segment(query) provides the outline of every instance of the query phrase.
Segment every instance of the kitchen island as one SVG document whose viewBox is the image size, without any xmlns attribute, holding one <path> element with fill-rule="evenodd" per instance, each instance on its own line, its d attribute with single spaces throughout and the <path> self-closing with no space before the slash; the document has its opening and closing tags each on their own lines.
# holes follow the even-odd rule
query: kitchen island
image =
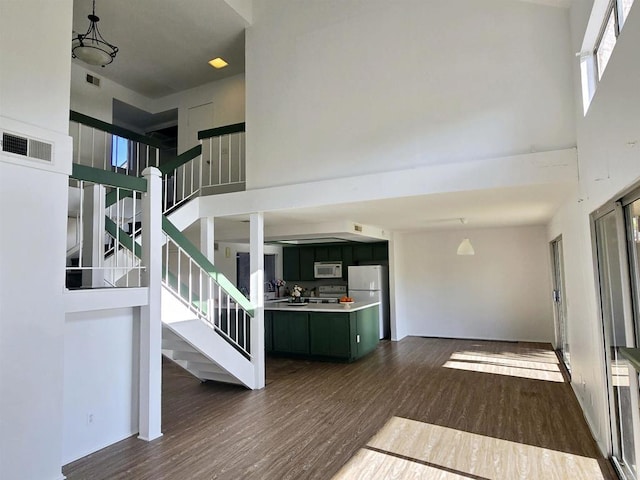
<svg viewBox="0 0 640 480">
<path fill-rule="evenodd" d="M 330 360 L 353 361 L 374 350 L 379 341 L 379 333 L 378 302 L 356 302 L 350 305 L 336 304 L 298 304 L 283 301 L 265 303 L 265 349 L 268 354 Z"/>
</svg>

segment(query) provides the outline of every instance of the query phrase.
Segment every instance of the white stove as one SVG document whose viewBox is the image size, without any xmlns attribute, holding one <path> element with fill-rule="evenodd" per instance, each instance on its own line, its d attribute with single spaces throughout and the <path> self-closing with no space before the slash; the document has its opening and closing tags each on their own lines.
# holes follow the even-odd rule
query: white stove
<svg viewBox="0 0 640 480">
<path fill-rule="evenodd" d="M 322 286 L 319 286 L 317 290 L 319 296 L 315 297 L 316 298 L 312 297 L 308 300 L 313 303 L 338 303 L 340 298 L 346 295 L 347 291 L 347 286 L 339 285 L 326 285 Z"/>
</svg>

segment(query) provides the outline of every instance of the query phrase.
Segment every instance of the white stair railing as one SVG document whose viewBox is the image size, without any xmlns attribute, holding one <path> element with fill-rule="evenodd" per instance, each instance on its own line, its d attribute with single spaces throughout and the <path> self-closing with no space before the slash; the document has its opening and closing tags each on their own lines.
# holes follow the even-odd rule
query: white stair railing
<svg viewBox="0 0 640 480">
<path fill-rule="evenodd" d="M 245 132 L 241 131 L 218 136 L 204 137 L 201 139 L 202 145 L 202 186 L 244 185 L 246 179 L 245 160 Z"/>
<path fill-rule="evenodd" d="M 163 284 L 193 312 L 200 318 L 204 320 L 238 350 L 250 359 L 250 325 L 251 317 L 222 287 L 179 246 L 170 237 L 166 236 L 166 242 L 163 253 L 165 257 L 163 264 Z"/>
<path fill-rule="evenodd" d="M 69 211 L 67 231 L 67 288 L 134 287 L 142 286 L 142 273 L 144 269 L 140 260 L 141 236 L 136 234 L 136 228 L 140 223 L 142 191 L 85 179 L 78 175 L 78 167 L 74 167 L 75 177 L 69 178 Z M 144 190 L 145 179 L 130 179 L 140 184 Z"/>
<path fill-rule="evenodd" d="M 246 178 L 245 156 L 245 124 L 241 123 L 199 132 L 198 134 L 201 144 L 180 155 L 173 161 L 159 167 L 163 174 L 164 195 L 163 202 L 163 212 L 166 213 L 185 203 L 196 195 L 219 193 L 214 190 L 218 187 L 226 187 L 226 191 L 244 190 Z"/>
<path fill-rule="evenodd" d="M 152 138 L 121 128 L 75 112 L 71 112 L 69 128 L 69 133 L 73 140 L 73 162 L 90 167 L 139 177 L 144 169 L 150 166 L 158 167 L 160 163 L 160 156 L 161 144 Z"/>
</svg>

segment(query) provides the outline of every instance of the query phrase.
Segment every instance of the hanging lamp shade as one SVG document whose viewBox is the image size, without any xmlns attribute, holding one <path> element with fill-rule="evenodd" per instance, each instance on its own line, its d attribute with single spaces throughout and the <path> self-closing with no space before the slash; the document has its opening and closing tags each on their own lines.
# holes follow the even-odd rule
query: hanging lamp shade
<svg viewBox="0 0 640 480">
<path fill-rule="evenodd" d="M 474 249 L 471 243 L 469 238 L 465 238 L 460 244 L 458 247 L 457 251 L 457 255 L 474 255 L 475 253 Z"/>
<path fill-rule="evenodd" d="M 87 32 L 84 34 L 78 34 L 72 41 L 72 57 L 91 65 L 101 66 L 103 67 L 113 62 L 119 48 L 107 42 L 100 33 L 97 25 L 100 19 L 95 13 L 95 0 L 93 0 L 93 7 L 92 14 L 87 16 L 90 22 Z"/>
</svg>

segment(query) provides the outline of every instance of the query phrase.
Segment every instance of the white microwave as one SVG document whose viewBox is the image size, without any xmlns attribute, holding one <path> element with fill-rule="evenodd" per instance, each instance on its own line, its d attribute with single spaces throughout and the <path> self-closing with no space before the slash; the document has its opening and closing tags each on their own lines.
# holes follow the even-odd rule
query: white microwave
<svg viewBox="0 0 640 480">
<path fill-rule="evenodd" d="M 314 278 L 342 278 L 342 262 L 314 262 Z"/>
</svg>

